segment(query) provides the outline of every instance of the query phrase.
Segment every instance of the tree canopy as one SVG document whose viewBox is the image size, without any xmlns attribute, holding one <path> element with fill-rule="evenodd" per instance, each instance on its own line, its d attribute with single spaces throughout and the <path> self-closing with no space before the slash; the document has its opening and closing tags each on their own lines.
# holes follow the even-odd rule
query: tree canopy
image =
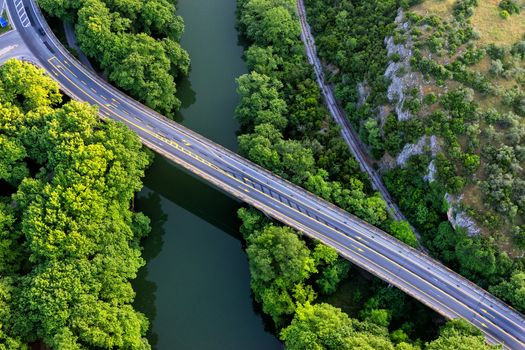
<svg viewBox="0 0 525 350">
<path fill-rule="evenodd" d="M 176 13 L 174 4 L 167 0 L 149 0 L 145 1 L 131 0 L 86 0 L 73 2 L 58 0 L 40 0 L 40 4 L 45 11 L 52 15 L 76 24 L 75 28 L 80 46 L 87 56 L 93 59 L 108 76 L 109 80 L 153 109 L 170 116 L 180 107 L 180 102 L 175 95 L 176 91 L 175 77 L 188 74 L 190 62 L 188 54 L 179 44 L 184 28 L 183 20 Z"/>
<path fill-rule="evenodd" d="M 145 334 L 148 328 L 148 320 L 131 306 L 135 295 L 130 283 L 143 263 L 139 241 L 149 230 L 149 218 L 130 210 L 130 200 L 142 186 L 141 179 L 150 160 L 137 137 L 122 124 L 100 120 L 94 107 L 73 101 L 63 104 L 57 85 L 40 70 L 27 63 L 11 60 L 0 68 L 0 78 L 0 146 L 3 150 L 0 160 L 0 313 L 0 349 L 26 349 L 24 344 L 37 341 L 55 349 L 108 348 L 150 349 Z M 2 181 L 8 184 L 7 192 L 3 191 L 5 187 Z"/>
</svg>

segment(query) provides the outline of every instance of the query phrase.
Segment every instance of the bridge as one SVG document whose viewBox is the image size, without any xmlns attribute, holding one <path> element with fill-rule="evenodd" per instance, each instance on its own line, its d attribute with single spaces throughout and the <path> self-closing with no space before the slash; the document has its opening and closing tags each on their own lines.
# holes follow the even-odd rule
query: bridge
<svg viewBox="0 0 525 350">
<path fill-rule="evenodd" d="M 406 245 L 380 230 L 297 186 L 290 183 L 236 154 L 149 109 L 116 89 L 80 64 L 63 47 L 48 26 L 34 0 L 6 0 L 12 22 L 16 28 L 17 45 L 25 47 L 24 53 L 12 56 L 28 60 L 41 67 L 58 83 L 63 91 L 73 98 L 98 106 L 100 115 L 123 123 L 138 135 L 146 146 L 233 196 L 259 209 L 274 218 L 335 249 L 341 256 L 405 292 L 449 319 L 464 318 L 482 331 L 489 343 L 502 345 L 506 349 L 525 349 L 525 317 L 482 289 L 425 254 Z M 17 14 L 21 6 L 26 10 L 30 25 Z M 0 36 L 0 49 L 6 45 Z"/>
</svg>

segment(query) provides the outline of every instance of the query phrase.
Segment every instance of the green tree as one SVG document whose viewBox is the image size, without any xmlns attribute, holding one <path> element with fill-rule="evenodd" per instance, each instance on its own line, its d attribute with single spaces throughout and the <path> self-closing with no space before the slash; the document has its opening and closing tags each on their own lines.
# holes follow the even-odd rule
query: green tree
<svg viewBox="0 0 525 350">
<path fill-rule="evenodd" d="M 180 107 L 180 102 L 176 97 L 176 86 L 173 79 L 181 74 L 187 74 L 189 69 L 189 55 L 177 44 L 185 28 L 182 19 L 175 15 L 175 5 L 167 0 L 148 0 L 144 1 L 130 0 L 88 0 L 65 4 L 63 0 L 46 0 L 39 2 L 44 10 L 53 15 L 76 23 L 76 32 L 81 49 L 91 58 L 98 63 L 112 82 L 152 108 L 167 115 L 173 115 L 174 111 Z"/>
<path fill-rule="evenodd" d="M 480 239 L 478 238 L 466 238 L 458 242 L 456 249 L 456 255 L 461 265 L 462 272 L 468 276 L 472 273 L 476 273 L 486 277 L 492 276 L 496 271 L 496 256 L 493 248 L 489 246 Z"/>
<path fill-rule="evenodd" d="M 347 315 L 340 310 L 328 304 L 322 303 L 313 305 L 309 304 L 299 305 L 295 316 L 290 326 L 283 329 L 280 336 L 284 342 L 287 349 L 292 350 L 307 349 L 330 350 L 349 349 L 386 350 L 394 348 L 388 337 L 388 331 L 384 328 L 350 319 Z"/>
<path fill-rule="evenodd" d="M 247 64 L 249 69 L 260 74 L 268 76 L 272 74 L 279 69 L 279 68 L 283 63 L 283 58 L 275 54 L 272 47 L 262 47 L 255 45 L 251 45 L 246 51 L 245 55 Z"/>
<path fill-rule="evenodd" d="M 18 337 L 14 337 L 11 335 L 12 331 L 10 325 L 13 316 L 11 309 L 12 297 L 13 291 L 15 288 L 13 278 L 7 277 L 1 277 L 0 280 L 0 350 L 25 350 L 29 349 L 27 345 L 22 342 Z"/>
<path fill-rule="evenodd" d="M 405 243 L 415 248 L 418 246 L 418 242 L 414 232 L 407 221 L 394 221 L 390 224 L 390 228 L 389 232 L 395 237 Z"/>
<path fill-rule="evenodd" d="M 285 128 L 287 124 L 287 120 L 284 116 L 287 110 L 286 102 L 280 98 L 279 90 L 283 87 L 282 83 L 265 75 L 255 72 L 243 75 L 237 79 L 238 87 L 238 92 L 241 97 L 241 101 L 235 112 L 236 117 L 243 127 L 249 130 L 254 126 L 266 123 L 273 125 L 277 129 L 281 130 Z"/>
<path fill-rule="evenodd" d="M 480 330 L 477 329 L 465 321 L 460 319 L 460 320 L 449 321 L 446 325 L 441 328 L 439 337 L 437 339 L 426 344 L 425 350 L 446 350 L 450 349 L 467 350 L 481 350 L 498 349 L 498 346 L 491 346 L 487 344 L 483 335 Z"/>
<path fill-rule="evenodd" d="M 240 22 L 246 35 L 256 44 L 260 46 L 273 46 L 276 50 L 286 52 L 289 48 L 295 44 L 300 32 L 300 28 L 299 24 L 295 18 L 294 7 L 294 2 L 287 0 L 283 1 L 273 0 L 243 0 L 239 2 L 239 7 L 242 9 L 240 18 Z"/>
<path fill-rule="evenodd" d="M 14 104 L 19 107 L 25 112 L 39 108 L 54 106 L 63 100 L 59 92 L 58 84 L 46 77 L 43 70 L 32 66 L 28 66 L 24 63 L 18 60 L 10 60 L 2 66 L 0 73 L 0 98 L 4 103 L 8 102 Z"/>
<path fill-rule="evenodd" d="M 10 180 L 12 189 L 0 192 L 0 349 L 26 349 L 23 344 L 37 341 L 56 349 L 117 348 L 150 349 L 145 336 L 149 322 L 131 306 L 135 296 L 130 283 L 144 262 L 141 256 L 140 239 L 149 232 L 149 221 L 143 214 L 130 212 L 130 201 L 142 186 L 141 179 L 150 160 L 137 137 L 122 124 L 99 120 L 96 108 L 74 101 L 58 106 L 62 98 L 55 83 L 40 70 L 27 63 L 8 61 L 0 70 L 0 77 L 15 68 L 19 80 L 0 80 L 0 148 L 4 150 L 0 159 L 0 181 Z"/>
<path fill-rule="evenodd" d="M 19 141 L 15 140 L 11 140 L 3 135 L 0 134 L 0 180 L 4 180 L 12 185 L 16 185 L 30 173 L 24 161 L 27 155 L 25 149 Z"/>
<path fill-rule="evenodd" d="M 512 275 L 509 281 L 504 281 L 497 285 L 493 286 L 489 289 L 491 293 L 504 300 L 509 302 L 517 308 L 520 312 L 525 312 L 525 272 L 520 271 L 516 270 Z"/>
<path fill-rule="evenodd" d="M 19 243 L 22 235 L 16 224 L 17 220 L 16 214 L 12 205 L 4 203 L 0 200 L 0 276 L 6 276 L 10 275 L 18 270 L 22 262 L 23 250 Z"/>
<path fill-rule="evenodd" d="M 313 252 L 313 257 L 316 262 L 316 266 L 319 272 L 316 282 L 323 294 L 330 294 L 335 292 L 338 285 L 347 275 L 350 268 L 349 262 L 339 257 L 336 250 L 333 248 L 320 243 L 317 243 Z"/>
<path fill-rule="evenodd" d="M 249 236 L 247 240 L 248 246 L 246 250 L 248 256 L 251 275 L 251 286 L 257 301 L 262 302 L 265 313 L 269 314 L 277 325 L 283 325 L 283 316 L 293 314 L 295 310 L 296 296 L 299 302 L 311 301 L 316 297 L 311 287 L 303 285 L 313 273 L 316 273 L 315 260 L 311 257 L 310 252 L 303 241 L 289 228 L 269 225 L 259 232 Z"/>
</svg>

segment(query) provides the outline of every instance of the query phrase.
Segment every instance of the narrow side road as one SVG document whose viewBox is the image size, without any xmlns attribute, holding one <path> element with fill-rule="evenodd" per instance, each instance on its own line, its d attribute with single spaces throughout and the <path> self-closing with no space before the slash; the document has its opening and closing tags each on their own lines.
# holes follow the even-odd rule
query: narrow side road
<svg viewBox="0 0 525 350">
<path fill-rule="evenodd" d="M 314 68 L 317 82 L 325 99 L 325 102 L 333 118 L 341 126 L 341 133 L 345 141 L 348 145 L 352 153 L 359 163 L 362 170 L 367 173 L 373 186 L 381 195 L 385 201 L 390 212 L 395 220 L 407 220 L 388 192 L 379 175 L 372 167 L 366 155 L 367 153 L 363 144 L 351 126 L 343 111 L 336 101 L 332 88 L 326 84 L 323 69 L 316 51 L 315 41 L 308 23 L 304 4 L 304 0 L 297 0 L 298 13 L 301 25 L 301 37 L 305 45 L 307 56 L 310 63 Z M 421 235 L 414 229 L 413 229 L 419 242 L 421 243 Z"/>
<path fill-rule="evenodd" d="M 79 61 L 87 68 L 94 72 L 96 71 L 87 57 L 84 53 L 80 48 L 77 42 L 76 36 L 72 22 L 63 22 L 63 27 L 68 45 L 76 51 L 78 55 Z"/>
<path fill-rule="evenodd" d="M 23 27 L 21 16 L 13 16 L 22 39 L 39 63 L 60 85 L 62 90 L 73 98 L 99 106 L 100 116 L 122 122 L 138 135 L 146 146 L 231 195 L 261 210 L 270 216 L 334 248 L 343 257 L 404 291 L 409 295 L 448 318 L 464 318 L 480 329 L 490 343 L 501 344 L 507 349 L 525 349 L 525 317 L 471 282 L 460 276 L 427 255 L 404 244 L 391 236 L 299 187 L 292 184 L 232 152 L 184 127 L 165 118 L 122 93 L 89 71 L 68 53 L 51 31 L 33 0 L 12 0 L 7 3 L 11 13 L 16 13 L 15 1 L 22 1 L 36 21 L 35 26 Z M 45 35 L 40 34 L 39 27 L 44 29 Z"/>
</svg>

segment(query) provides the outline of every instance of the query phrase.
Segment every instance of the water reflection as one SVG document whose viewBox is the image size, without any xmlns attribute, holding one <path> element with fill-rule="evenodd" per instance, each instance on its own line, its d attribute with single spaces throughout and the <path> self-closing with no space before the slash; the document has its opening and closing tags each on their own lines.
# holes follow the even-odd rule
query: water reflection
<svg viewBox="0 0 525 350">
<path fill-rule="evenodd" d="M 239 237 L 235 212 L 239 203 L 171 165 L 159 156 L 148 173 L 147 187 L 137 197 L 136 208 L 152 218 L 152 233 L 144 241 L 144 256 L 147 260 L 147 266 L 141 270 L 134 286 L 137 293 L 136 308 L 145 313 L 151 322 L 151 330 L 148 338 L 154 349 L 160 350 L 169 349 L 211 350 L 220 349 L 238 350 L 252 349 L 257 350 L 280 349 L 281 345 L 275 337 L 266 331 L 264 321 L 255 310 L 249 286 L 249 274 L 247 261 Z"/>
<path fill-rule="evenodd" d="M 152 229 L 148 238 L 143 241 L 143 249 L 142 256 L 147 262 L 157 257 L 163 248 L 165 231 L 164 226 L 168 216 L 162 211 L 161 198 L 158 193 L 148 191 L 146 195 L 141 195 L 140 200 L 136 202 L 135 210 L 146 214 L 150 218 Z M 156 297 L 157 285 L 148 279 L 149 268 L 147 265 L 140 269 L 134 282 L 134 290 L 140 289 L 140 293 L 137 293 L 135 300 L 135 306 L 145 314 L 147 318 L 151 321 L 156 318 Z M 154 349 L 158 340 L 158 336 L 150 326 L 148 337 L 151 345 Z"/>
<path fill-rule="evenodd" d="M 156 350 L 214 350 L 218 349 L 239 350 L 269 350 L 282 348 L 281 344 L 272 334 L 267 332 L 262 318 L 252 303 L 248 262 L 243 250 L 236 213 L 240 203 L 175 166 L 158 155 L 145 180 L 146 189 L 137 197 L 137 207 L 147 215 L 156 219 L 151 223 L 155 230 L 144 242 L 147 267 L 142 270 L 136 285 L 138 309 L 146 313 L 150 319 L 152 331 L 149 338 Z M 178 14 L 184 18 L 186 28 L 181 44 L 190 54 L 192 67 L 189 77 L 178 82 L 178 96 L 184 105 L 175 121 L 232 150 L 237 150 L 236 132 L 238 125 L 234 118 L 234 112 L 239 100 L 236 90 L 235 78 L 246 73 L 242 43 L 235 28 L 236 0 L 178 0 Z"/>
</svg>

